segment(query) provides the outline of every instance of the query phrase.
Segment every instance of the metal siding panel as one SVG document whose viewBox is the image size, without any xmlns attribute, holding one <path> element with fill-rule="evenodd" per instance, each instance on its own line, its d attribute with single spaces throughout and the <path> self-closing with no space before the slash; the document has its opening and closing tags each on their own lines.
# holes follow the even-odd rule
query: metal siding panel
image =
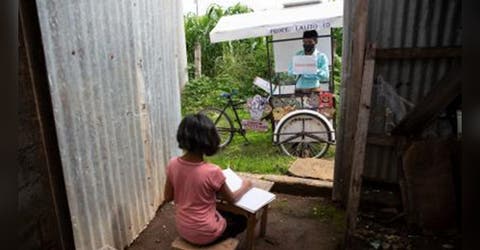
<svg viewBox="0 0 480 250">
<path fill-rule="evenodd" d="M 403 48 L 420 47 L 461 46 L 462 42 L 461 35 L 462 30 L 461 23 L 461 1 L 451 0 L 369 0 L 369 20 L 367 32 L 368 42 L 376 42 L 378 48 Z M 387 60 L 377 61 L 375 75 L 380 76 L 391 85 L 397 88 L 398 93 L 403 97 L 415 103 L 422 99 L 446 72 L 451 64 L 451 59 L 431 59 L 427 60 Z M 365 176 L 381 181 L 392 182 L 397 182 L 397 166 L 392 148 L 367 145 Z M 373 106 L 369 129 L 369 133 L 383 133 L 385 112 L 380 109 L 384 108 Z M 348 35 L 351 31 L 351 25 L 346 15 L 344 29 L 344 45 L 348 44 Z M 350 9 L 353 14 L 354 1 L 345 1 L 345 9 Z M 350 54 L 349 47 L 344 47 L 344 63 L 348 60 Z M 349 74 L 350 67 L 344 67 L 343 78 Z M 374 91 L 373 100 L 375 104 L 382 105 L 382 102 L 376 103 L 376 94 Z M 343 142 L 343 138 L 337 136 L 339 143 Z"/>
<path fill-rule="evenodd" d="M 128 245 L 149 223 L 163 198 L 163 187 L 165 180 L 165 167 L 169 158 L 179 153 L 174 135 L 180 119 L 179 67 L 186 58 L 179 58 L 181 48 L 178 44 L 179 34 L 181 9 L 176 1 L 139 0 L 134 2 L 125 0 L 121 1 L 106 0 L 100 2 L 91 0 L 45 1 L 37 0 L 39 16 L 55 119 L 76 247 L 80 249 L 97 249 L 107 245 L 120 249 Z"/>
</svg>

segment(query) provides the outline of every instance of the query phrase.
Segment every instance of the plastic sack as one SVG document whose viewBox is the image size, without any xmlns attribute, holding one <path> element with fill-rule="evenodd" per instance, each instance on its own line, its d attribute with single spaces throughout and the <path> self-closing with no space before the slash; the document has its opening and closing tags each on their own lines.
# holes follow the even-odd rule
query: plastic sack
<svg viewBox="0 0 480 250">
<path fill-rule="evenodd" d="M 399 95 L 396 91 L 394 87 L 393 87 L 380 76 L 378 76 L 376 80 L 375 89 L 376 87 L 376 92 L 378 97 L 383 97 L 385 101 L 387 107 L 386 114 L 387 119 L 387 123 L 393 123 L 391 124 L 386 124 L 387 126 L 389 125 L 393 126 L 399 123 L 405 116 L 410 108 L 414 107 L 413 103 Z"/>
</svg>

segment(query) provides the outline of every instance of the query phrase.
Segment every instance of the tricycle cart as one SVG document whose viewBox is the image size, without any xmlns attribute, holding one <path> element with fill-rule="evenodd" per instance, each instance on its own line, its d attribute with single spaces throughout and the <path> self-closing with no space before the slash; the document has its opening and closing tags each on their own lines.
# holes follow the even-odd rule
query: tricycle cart
<svg viewBox="0 0 480 250">
<path fill-rule="evenodd" d="M 272 138 L 273 143 L 279 146 L 285 154 L 297 157 L 309 157 L 318 158 L 323 156 L 327 151 L 330 145 L 335 143 L 334 121 L 335 117 L 333 95 L 334 89 L 332 69 L 333 61 L 332 28 L 342 27 L 343 4 L 342 0 L 323 4 L 317 3 L 273 10 L 234 15 L 222 17 L 210 34 L 211 43 L 258 37 L 266 37 L 267 49 L 267 56 L 269 71 L 268 81 L 258 77 L 254 80 L 254 84 L 268 93 L 268 100 L 271 108 Z M 316 30 L 318 34 L 317 50 L 325 54 L 329 60 L 330 80 L 320 83 L 321 93 L 296 93 L 295 88 L 295 80 L 287 76 L 288 65 L 296 51 L 302 49 L 302 33 L 307 30 Z M 235 131 L 228 116 L 217 111 L 219 117 L 224 115 L 223 122 L 229 124 L 228 128 L 221 124 L 220 118 L 215 119 L 218 131 L 228 136 L 228 142 L 224 146 L 230 141 L 234 132 L 239 132 L 245 136 L 245 130 L 240 123 L 240 128 Z M 273 52 L 274 62 L 270 59 Z"/>
</svg>

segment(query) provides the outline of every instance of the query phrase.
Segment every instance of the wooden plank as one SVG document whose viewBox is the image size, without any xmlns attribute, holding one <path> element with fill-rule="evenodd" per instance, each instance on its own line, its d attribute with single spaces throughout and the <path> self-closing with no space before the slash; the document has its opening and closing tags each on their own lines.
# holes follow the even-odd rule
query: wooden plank
<svg viewBox="0 0 480 250">
<path fill-rule="evenodd" d="M 395 147 L 395 156 L 398 166 L 397 170 L 398 172 L 398 182 L 400 190 L 401 199 L 402 199 L 403 212 L 406 216 L 407 220 L 407 224 L 408 226 L 412 225 L 411 218 L 411 214 L 414 209 L 410 201 L 411 197 L 411 194 L 409 194 L 409 190 L 407 184 L 404 168 L 403 159 L 403 155 L 410 145 L 410 143 L 405 137 L 401 137 Z"/>
<path fill-rule="evenodd" d="M 353 154 L 353 163 L 349 183 L 348 198 L 346 214 L 347 224 L 345 239 L 348 248 L 350 245 L 350 241 L 351 237 L 354 233 L 356 225 L 358 208 L 360 199 L 360 194 L 362 182 L 361 175 L 362 177 L 365 161 L 365 155 L 369 121 L 372 90 L 374 77 L 375 64 L 375 60 L 370 53 L 373 49 L 369 49 L 367 53 L 367 58 L 364 64 L 364 70 L 362 80 L 361 96 L 356 130 L 353 142 L 354 149 Z"/>
<path fill-rule="evenodd" d="M 267 204 L 263 210 L 261 218 L 261 223 L 260 236 L 263 237 L 264 237 L 266 233 L 266 229 L 268 217 L 268 211 L 269 205 Z"/>
<path fill-rule="evenodd" d="M 201 56 L 202 58 L 201 51 L 201 45 L 197 40 L 194 45 L 194 55 L 195 75 L 195 79 L 197 79 L 201 77 L 202 73 Z"/>
<path fill-rule="evenodd" d="M 462 47 L 438 47 L 436 48 L 377 48 L 376 55 L 375 59 L 424 59 L 443 58 L 462 57 Z"/>
<path fill-rule="evenodd" d="M 46 178 L 42 178 L 42 182 L 47 183 L 51 195 L 49 204 L 44 205 L 53 207 L 52 212 L 54 214 L 55 220 L 48 221 L 49 217 L 45 217 L 42 219 L 46 223 L 37 225 L 42 232 L 42 241 L 46 244 L 50 243 L 49 247 L 60 249 L 74 249 L 74 238 L 70 213 L 64 179 L 60 153 L 56 131 L 53 109 L 49 88 L 47 71 L 42 43 L 37 7 L 35 1 L 20 0 L 19 3 L 19 9 L 18 13 L 20 34 L 19 39 L 25 50 L 30 79 L 29 84 L 32 92 L 36 110 L 37 117 L 36 121 L 39 127 L 42 156 L 45 163 L 42 167 L 41 172 L 47 173 Z M 46 239 L 51 236 L 55 238 L 57 244 L 53 244 Z M 47 235 L 52 231 L 53 235 Z M 37 233 L 31 231 L 32 235 Z"/>
<path fill-rule="evenodd" d="M 246 249 L 248 250 L 252 250 L 254 249 L 255 237 L 255 231 L 257 220 L 255 215 L 249 215 L 247 219 L 247 230 L 246 228 L 247 245 Z"/>
<path fill-rule="evenodd" d="M 339 124 L 341 124 L 338 134 L 342 136 L 338 137 L 335 161 L 334 180 L 332 199 L 344 203 L 348 195 L 346 185 L 349 179 L 349 175 L 352 162 L 353 148 L 351 142 L 354 137 L 356 126 L 362 79 L 364 58 L 366 43 L 366 32 L 368 21 L 368 8 L 369 0 L 358 0 L 353 7 L 353 12 L 346 12 L 349 16 L 353 13 L 353 19 L 349 22 L 349 26 L 352 27 L 351 34 L 351 39 L 348 39 L 349 42 L 345 57 L 351 56 L 350 60 L 346 60 L 344 75 L 345 79 L 343 83 L 345 90 L 342 99 L 341 115 Z M 346 30 L 346 37 L 350 37 L 349 30 Z M 351 55 L 347 54 L 349 50 Z"/>
<path fill-rule="evenodd" d="M 242 176 L 242 178 L 249 180 L 252 182 L 252 186 L 255 187 L 268 191 L 270 191 L 274 184 L 274 182 L 266 180 L 263 180 L 248 176 Z"/>
<path fill-rule="evenodd" d="M 396 135 L 401 134 L 409 134 L 413 135 L 421 133 L 430 123 L 435 117 L 439 113 L 449 105 L 457 96 L 461 94 L 461 66 L 460 62 L 456 62 L 452 68 L 440 81 L 435 87 L 430 90 L 430 91 L 422 101 L 417 104 L 413 110 L 406 115 L 392 131 L 392 134 Z"/>
</svg>

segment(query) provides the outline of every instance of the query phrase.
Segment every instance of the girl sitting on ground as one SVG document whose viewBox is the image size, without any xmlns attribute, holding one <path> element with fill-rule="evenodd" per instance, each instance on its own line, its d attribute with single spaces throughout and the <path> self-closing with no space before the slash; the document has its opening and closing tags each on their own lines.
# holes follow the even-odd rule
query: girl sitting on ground
<svg viewBox="0 0 480 250">
<path fill-rule="evenodd" d="M 226 184 L 224 175 L 219 167 L 204 160 L 204 156 L 214 155 L 219 149 L 220 138 L 212 121 L 204 115 L 199 114 L 185 116 L 178 127 L 177 138 L 180 148 L 184 150 L 183 156 L 172 158 L 167 167 L 167 177 L 164 196 L 166 202 L 174 201 L 175 207 L 175 219 L 177 231 L 182 238 L 195 245 L 210 245 L 235 236 L 246 229 L 246 218 L 240 215 L 236 215 L 225 211 L 216 211 L 216 194 L 219 193 L 224 199 L 233 204 L 241 198 L 252 186 L 251 180 L 244 180 L 241 188 L 235 192 L 231 191 Z"/>
</svg>

